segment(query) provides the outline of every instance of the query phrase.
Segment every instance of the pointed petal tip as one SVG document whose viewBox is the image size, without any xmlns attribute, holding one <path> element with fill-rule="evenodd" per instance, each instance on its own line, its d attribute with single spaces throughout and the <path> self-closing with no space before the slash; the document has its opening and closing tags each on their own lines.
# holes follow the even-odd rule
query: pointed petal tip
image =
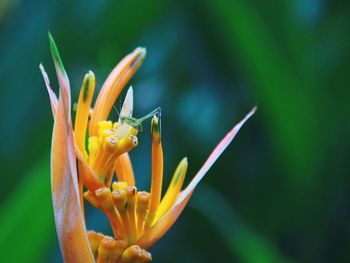
<svg viewBox="0 0 350 263">
<path fill-rule="evenodd" d="M 154 115 L 151 121 L 151 130 L 152 138 L 158 140 L 156 141 L 160 142 L 161 134 L 161 126 L 160 119 L 155 115 Z"/>
<path fill-rule="evenodd" d="M 250 114 L 252 115 L 257 111 L 258 107 L 256 106 L 254 106 L 251 111 Z"/>
<path fill-rule="evenodd" d="M 187 167 L 188 163 L 188 159 L 189 158 L 185 157 L 181 160 L 180 165 L 182 166 L 186 165 Z"/>
<path fill-rule="evenodd" d="M 178 197 L 177 204 L 178 204 L 184 201 L 193 191 L 197 185 L 216 161 L 233 140 L 237 134 L 238 132 L 248 119 L 254 114 L 257 109 L 257 107 L 253 107 L 253 108 L 239 123 L 234 126 L 215 148 L 201 168 L 194 177 L 189 184 L 184 190 L 179 198 Z"/>
<path fill-rule="evenodd" d="M 93 71 L 89 70 L 88 73 L 85 74 L 89 77 L 94 77 L 95 76 Z"/>
<path fill-rule="evenodd" d="M 232 130 L 232 131 L 238 129 L 238 131 L 248 119 L 254 115 L 257 110 L 257 106 L 254 106 L 248 114 L 246 114 L 246 115 Z"/>
<path fill-rule="evenodd" d="M 95 82 L 95 75 L 90 69 L 85 75 L 84 77 L 85 85 L 89 86 L 91 81 L 93 81 L 94 84 Z M 86 78 L 86 82 L 85 80 Z"/>
<path fill-rule="evenodd" d="M 131 68 L 138 68 L 142 63 L 145 58 L 147 53 L 146 48 L 140 47 L 139 47 L 135 49 L 130 55 L 134 56 L 134 59 L 130 65 Z"/>
<path fill-rule="evenodd" d="M 64 67 L 60 56 L 59 53 L 58 49 L 53 37 L 52 36 L 50 32 L 48 32 L 50 46 L 52 57 L 53 55 L 54 62 L 58 65 L 60 69 L 62 74 L 65 75 L 66 75 Z"/>
<path fill-rule="evenodd" d="M 145 47 L 137 47 L 135 50 L 135 52 L 138 52 L 140 57 L 143 59 L 146 57 L 147 53 L 147 51 Z"/>
<path fill-rule="evenodd" d="M 50 43 L 53 39 L 52 35 L 50 31 L 48 31 L 49 42 L 50 40 Z"/>
<path fill-rule="evenodd" d="M 133 89 L 131 85 L 127 91 L 123 104 L 120 114 L 121 117 L 131 117 L 133 112 Z M 120 119 L 119 117 L 119 121 L 120 123 Z"/>
<path fill-rule="evenodd" d="M 132 100 L 133 98 L 133 88 L 131 84 L 127 91 L 125 101 L 126 99 L 126 98 L 130 96 Z"/>
<path fill-rule="evenodd" d="M 152 125 L 158 125 L 159 118 L 155 115 L 152 117 Z"/>
<path fill-rule="evenodd" d="M 39 68 L 41 72 L 44 77 L 44 79 L 47 75 L 47 74 L 42 63 L 40 63 L 39 66 Z"/>
</svg>

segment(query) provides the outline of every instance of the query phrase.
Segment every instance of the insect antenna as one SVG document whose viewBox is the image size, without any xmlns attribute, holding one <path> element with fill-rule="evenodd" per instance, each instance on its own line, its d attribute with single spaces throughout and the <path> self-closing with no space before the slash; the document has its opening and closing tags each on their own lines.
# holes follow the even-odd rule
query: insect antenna
<svg viewBox="0 0 350 263">
<path fill-rule="evenodd" d="M 134 123 L 135 125 L 139 125 L 144 121 L 147 119 L 148 119 L 156 115 L 159 119 L 161 115 L 161 108 L 159 107 L 157 108 L 143 117 L 140 118 L 135 120 Z"/>
<path fill-rule="evenodd" d="M 120 117 L 120 113 L 115 105 L 113 105 L 113 107 L 116 112 L 118 116 L 119 119 Z"/>
</svg>

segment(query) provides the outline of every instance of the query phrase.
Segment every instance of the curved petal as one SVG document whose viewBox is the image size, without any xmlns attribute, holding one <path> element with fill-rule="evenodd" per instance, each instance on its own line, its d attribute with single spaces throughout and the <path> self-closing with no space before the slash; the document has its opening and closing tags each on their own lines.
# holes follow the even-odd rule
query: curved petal
<svg viewBox="0 0 350 263">
<path fill-rule="evenodd" d="M 195 188 L 210 168 L 215 162 L 222 153 L 232 141 L 239 130 L 244 124 L 256 111 L 256 107 L 254 107 L 245 117 L 242 121 L 237 124 L 221 141 L 216 147 L 199 171 L 195 176 L 187 187 L 179 195 L 176 201 L 174 206 L 156 223 L 135 243 L 137 244 L 145 249 L 149 248 L 163 236 L 175 222 L 183 210 L 190 198 Z"/>
<path fill-rule="evenodd" d="M 55 120 L 52 139 L 51 160 L 51 183 L 54 212 L 57 233 L 64 261 L 69 263 L 78 262 L 95 262 L 90 248 L 86 232 L 85 224 L 80 207 L 74 146 L 72 126 L 70 112 L 70 91 L 69 82 L 67 76 L 63 76 L 61 69 L 63 66 L 59 58 L 57 48 L 50 35 L 51 52 L 52 51 L 60 85 L 60 95 L 55 116 Z"/>
<path fill-rule="evenodd" d="M 50 85 L 50 82 L 47 74 L 42 64 L 40 64 L 39 67 L 41 71 L 42 75 L 44 79 L 45 84 L 49 95 L 51 106 L 53 116 L 54 118 L 57 109 L 58 101 L 56 94 L 53 91 Z"/>
<path fill-rule="evenodd" d="M 176 205 L 180 204 L 184 200 L 186 199 L 186 196 L 190 195 L 197 185 L 205 175 L 211 167 L 219 157 L 232 141 L 240 129 L 244 124 L 255 112 L 257 108 L 255 106 L 239 123 L 235 125 L 235 126 L 221 141 L 210 155 L 204 164 L 201 168 L 197 173 L 190 183 L 185 189 L 179 196 L 178 200 L 176 201 Z"/>
<path fill-rule="evenodd" d="M 98 132 L 98 123 L 103 120 L 107 118 L 109 114 L 111 109 L 120 93 L 130 79 L 136 71 L 141 65 L 144 58 L 146 54 L 146 50 L 143 48 L 138 48 L 124 58 L 113 70 L 105 81 L 97 98 L 91 118 L 89 129 L 89 136 L 96 136 Z"/>
<path fill-rule="evenodd" d="M 178 165 L 174 173 L 174 174 L 167 191 L 162 200 L 157 211 L 157 213 L 155 221 L 156 221 L 165 215 L 175 203 L 184 181 L 187 170 L 188 165 L 187 158 L 183 158 L 179 164 Z"/>
<path fill-rule="evenodd" d="M 154 116 L 151 123 L 152 143 L 152 174 L 151 183 L 150 196 L 148 212 L 150 214 L 156 213 L 158 207 L 160 202 L 162 189 L 163 175 L 163 151 L 161 139 L 161 119 Z M 150 223 L 154 222 L 154 217 Z M 146 221 L 148 224 L 147 220 Z"/>
<path fill-rule="evenodd" d="M 62 115 L 63 120 L 66 127 L 66 134 L 67 152 L 69 163 L 71 167 L 72 171 L 74 171 L 76 176 L 73 179 L 74 185 L 78 194 L 78 188 L 76 168 L 76 164 L 75 159 L 76 161 L 74 146 L 74 141 L 72 124 L 71 115 L 71 100 L 70 85 L 68 77 L 66 73 L 62 62 L 56 45 L 50 33 L 49 35 L 50 46 L 53 59 L 59 83 L 60 89 L 61 111 L 60 115 Z M 59 105 L 60 101 L 58 103 L 57 110 Z M 56 110 L 56 115 L 58 115 L 57 112 Z"/>
<path fill-rule="evenodd" d="M 68 153 L 71 146 L 70 141 L 69 128 L 65 114 L 63 99 L 60 98 L 56 114 L 52 141 L 51 164 L 51 183 L 54 212 L 57 233 L 63 257 L 65 262 L 93 262 L 93 256 L 90 249 L 86 234 L 85 224 L 82 215 L 79 199 L 79 195 L 77 194 L 76 171 L 72 165 Z"/>
<path fill-rule="evenodd" d="M 185 207 L 191 196 L 191 194 L 186 197 L 186 198 L 183 202 L 178 205 L 173 206 L 168 213 L 164 216 L 154 225 L 143 235 L 137 240 L 135 244 L 140 246 L 141 247 L 146 250 L 151 247 L 155 243 L 168 231 L 175 222 L 182 212 Z"/>
<path fill-rule="evenodd" d="M 105 186 L 104 182 L 102 182 L 97 178 L 99 178 L 90 167 L 84 157 L 83 153 L 82 153 L 77 145 L 75 145 L 75 149 L 77 158 L 81 166 L 82 174 L 81 174 L 84 184 L 90 191 L 94 192 L 98 189 Z"/>
</svg>

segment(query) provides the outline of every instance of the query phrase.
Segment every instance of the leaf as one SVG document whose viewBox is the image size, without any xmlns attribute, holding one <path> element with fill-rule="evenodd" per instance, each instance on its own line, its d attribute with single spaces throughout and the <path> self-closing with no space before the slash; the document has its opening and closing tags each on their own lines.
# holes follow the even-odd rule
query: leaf
<svg viewBox="0 0 350 263">
<path fill-rule="evenodd" d="M 258 100 L 264 105 L 264 113 L 267 117 L 266 125 L 270 125 L 273 130 L 274 138 L 281 147 L 280 157 L 288 163 L 285 177 L 296 186 L 296 190 L 301 191 L 300 187 L 310 190 L 314 185 L 314 178 L 320 175 L 316 166 L 324 145 L 319 136 L 320 132 L 314 132 L 323 128 L 317 120 L 315 100 L 319 95 L 315 95 L 317 77 L 309 74 L 305 77 L 305 67 L 315 64 L 306 59 L 304 49 L 303 59 L 299 59 L 298 64 L 291 62 L 285 50 L 290 43 L 284 45 L 273 33 L 269 25 L 257 8 L 249 1 L 230 1 L 220 0 L 218 1 L 204 1 L 202 7 L 209 13 L 215 15 L 210 18 L 218 22 L 216 33 L 225 37 L 223 42 L 228 45 L 227 55 L 230 59 L 237 60 L 237 55 L 243 64 L 244 69 L 252 82 L 253 91 Z M 300 38 L 294 43 L 302 43 Z M 310 77 L 314 81 L 308 81 Z M 297 32 L 301 35 L 306 33 Z"/>
<path fill-rule="evenodd" d="M 43 251 L 47 251 L 49 246 L 55 235 L 54 231 L 54 227 L 52 203 L 50 198 L 49 159 L 48 156 L 43 158 L 33 165 L 33 168 L 21 175 L 22 180 L 16 183 L 16 187 L 6 198 L 0 208 L 1 213 L 0 222 L 0 246 L 2 251 L 7 252 L 2 254 L 2 261 L 7 262 L 42 262 L 44 254 Z M 26 238 L 19 238 L 23 236 Z"/>
<path fill-rule="evenodd" d="M 281 254 L 277 247 L 266 239 L 253 231 L 247 226 L 242 224 L 235 214 L 231 206 L 224 197 L 213 189 L 207 186 L 205 186 L 198 189 L 199 193 L 191 200 L 191 206 L 200 212 L 208 219 L 215 229 L 219 236 L 221 236 L 227 246 L 234 255 L 240 258 L 239 262 L 248 263 L 253 263 L 257 262 L 266 263 L 279 263 L 286 262 L 290 263 L 293 261 Z M 208 204 L 216 204 L 212 206 L 208 210 Z"/>
</svg>

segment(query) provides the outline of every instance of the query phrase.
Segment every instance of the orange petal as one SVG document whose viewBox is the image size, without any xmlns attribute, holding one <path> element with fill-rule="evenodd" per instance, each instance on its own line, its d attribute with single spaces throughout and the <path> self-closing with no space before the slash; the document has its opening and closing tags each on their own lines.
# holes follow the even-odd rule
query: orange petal
<svg viewBox="0 0 350 263">
<path fill-rule="evenodd" d="M 181 203 L 177 205 L 176 205 L 163 217 L 154 225 L 143 235 L 137 240 L 135 244 L 147 250 L 149 248 L 161 238 L 171 227 L 175 222 L 182 212 L 191 196 L 192 195 L 188 195 L 185 200 Z"/>
<path fill-rule="evenodd" d="M 52 194 L 56 227 L 59 241 L 63 257 L 65 262 L 94 262 L 87 238 L 86 233 L 85 225 L 82 214 L 77 189 L 77 179 L 76 169 L 68 153 L 70 150 L 71 144 L 69 138 L 72 134 L 68 135 L 69 127 L 64 110 L 63 99 L 60 98 L 56 115 L 52 142 L 51 163 L 51 174 Z"/>
<path fill-rule="evenodd" d="M 118 180 L 118 181 L 125 182 L 126 182 L 128 186 L 134 186 L 135 184 L 134 174 L 130 158 L 128 153 L 125 153 L 118 157 L 118 158 L 116 161 L 116 165 L 115 170 Z"/>
<path fill-rule="evenodd" d="M 92 112 L 91 121 L 89 127 L 89 136 L 98 136 L 98 123 L 103 120 L 106 120 L 117 98 L 122 90 L 133 75 L 136 71 L 141 65 L 144 58 L 146 54 L 146 50 L 143 48 L 138 48 L 128 55 L 115 67 L 106 80 L 103 85 L 96 101 L 93 113 Z"/>
<path fill-rule="evenodd" d="M 78 262 L 94 262 L 94 258 L 91 252 L 86 232 L 85 225 L 80 206 L 74 148 L 72 124 L 70 114 L 70 90 L 68 78 L 65 80 L 59 75 L 60 88 L 60 97 L 58 102 L 53 133 L 51 155 L 51 182 L 55 221 L 57 233 L 64 261 L 69 263 Z M 57 62 L 58 50 L 51 36 L 50 37 L 51 48 L 56 65 L 62 61 Z"/>
<path fill-rule="evenodd" d="M 151 126 L 152 136 L 152 175 L 150 195 L 149 208 L 149 213 L 155 213 L 159 205 L 161 197 L 162 190 L 163 172 L 163 153 L 161 139 L 161 134 L 160 127 L 161 125 L 160 120 L 155 115 L 152 120 Z"/>
<path fill-rule="evenodd" d="M 150 247 L 162 237 L 175 222 L 183 210 L 190 198 L 196 186 L 215 162 L 222 153 L 232 141 L 239 130 L 243 125 L 256 111 L 256 107 L 254 107 L 245 117 L 242 121 L 237 124 L 222 140 L 216 147 L 199 171 L 192 180 L 185 190 L 180 193 L 176 201 L 174 206 L 157 222 L 135 243 L 147 250 Z"/>
<path fill-rule="evenodd" d="M 76 160 L 74 148 L 74 139 L 72 126 L 71 115 L 71 100 L 70 85 L 68 77 L 66 73 L 62 62 L 56 45 L 50 33 L 49 38 L 51 51 L 55 66 L 60 88 L 60 100 L 58 101 L 55 119 L 57 115 L 59 115 L 63 124 L 60 124 L 61 126 L 66 128 L 65 134 L 67 154 L 70 166 L 75 175 L 76 176 L 72 178 L 73 180 L 77 195 L 78 193 L 78 188 L 76 166 Z M 60 114 L 57 113 L 59 105 L 62 108 Z M 56 121 L 55 120 L 54 132 L 55 136 Z"/>
<path fill-rule="evenodd" d="M 79 164 L 80 164 L 80 168 L 82 171 L 81 175 L 84 184 L 90 191 L 94 192 L 98 189 L 105 186 L 104 182 L 100 181 L 99 178 L 90 167 L 87 162 L 83 154 L 79 149 L 79 148 L 76 144 L 75 146 L 75 150 Z"/>
</svg>

